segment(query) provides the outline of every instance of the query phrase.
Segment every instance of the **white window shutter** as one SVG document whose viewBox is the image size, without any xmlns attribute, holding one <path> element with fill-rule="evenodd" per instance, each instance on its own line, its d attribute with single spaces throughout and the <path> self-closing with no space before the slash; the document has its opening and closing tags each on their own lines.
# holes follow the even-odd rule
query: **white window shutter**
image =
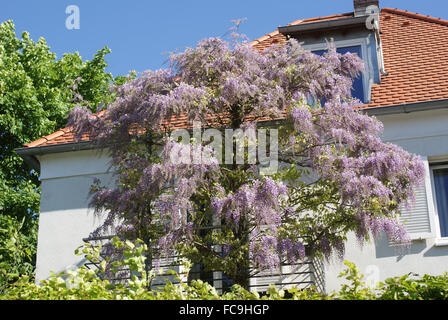
<svg viewBox="0 0 448 320">
<path fill-rule="evenodd" d="M 423 159 L 425 167 L 425 182 L 415 190 L 415 202 L 411 204 L 410 208 L 408 210 L 403 204 L 400 208 L 401 214 L 400 221 L 405 227 L 412 240 L 432 238 L 435 230 L 433 226 L 434 203 L 433 202 L 430 171 L 427 159 Z"/>
</svg>

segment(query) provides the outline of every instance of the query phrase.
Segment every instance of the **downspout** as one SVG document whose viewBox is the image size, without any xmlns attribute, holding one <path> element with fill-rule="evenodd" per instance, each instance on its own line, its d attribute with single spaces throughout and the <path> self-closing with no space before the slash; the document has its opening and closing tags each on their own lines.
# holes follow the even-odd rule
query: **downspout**
<svg viewBox="0 0 448 320">
<path fill-rule="evenodd" d="M 380 35 L 379 19 L 375 19 L 374 24 L 375 36 L 377 51 L 377 56 L 379 61 L 380 67 L 380 71 L 381 75 L 387 76 L 389 72 L 386 72 L 385 67 L 384 60 L 382 43 Z"/>
</svg>

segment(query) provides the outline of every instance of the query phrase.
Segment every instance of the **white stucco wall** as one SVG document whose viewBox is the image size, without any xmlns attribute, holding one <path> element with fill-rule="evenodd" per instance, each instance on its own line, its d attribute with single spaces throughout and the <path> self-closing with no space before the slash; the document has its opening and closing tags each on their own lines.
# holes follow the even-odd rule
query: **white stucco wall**
<svg viewBox="0 0 448 320">
<path fill-rule="evenodd" d="M 346 254 L 344 259 L 355 263 L 370 282 L 382 281 L 386 278 L 394 276 L 401 276 L 410 272 L 421 274 L 441 274 L 448 271 L 448 246 L 439 246 L 435 244 L 435 235 L 426 239 L 412 241 L 411 247 L 405 250 L 390 246 L 385 236 L 379 239 L 376 244 L 366 244 L 361 248 L 352 234 L 346 244 Z M 428 159 L 430 165 L 432 161 L 448 159 L 448 109 L 436 110 L 378 117 L 383 123 L 385 128 L 383 139 L 399 145 L 408 151 L 422 156 Z M 334 259 L 326 265 L 326 287 L 328 292 L 339 289 L 342 282 L 337 276 L 345 267 L 342 262 Z M 430 214 L 430 219 L 435 218 Z M 438 228 L 437 224 L 432 226 Z"/>
<path fill-rule="evenodd" d="M 88 209 L 89 198 L 87 193 L 96 176 L 106 184 L 110 182 L 112 177 L 108 170 L 108 158 L 95 151 L 77 151 L 64 153 L 50 154 L 39 156 L 41 167 L 41 185 L 42 191 L 40 209 L 37 255 L 36 280 L 44 279 L 48 277 L 51 271 L 58 273 L 68 269 L 76 268 L 84 263 L 82 258 L 73 253 L 83 243 L 82 239 L 88 236 L 100 223 L 100 219 L 95 217 L 92 211 Z"/>
<path fill-rule="evenodd" d="M 42 188 L 41 209 L 39 227 L 36 280 L 47 278 L 51 271 L 59 272 L 85 263 L 79 256 L 74 255 L 74 250 L 82 244 L 82 238 L 86 237 L 100 222 L 88 208 L 88 191 L 94 177 L 102 179 L 104 183 L 111 183 L 111 174 L 108 170 L 108 157 L 93 151 L 78 151 L 74 152 L 40 155 Z M 413 241 L 411 248 L 405 252 L 398 251 L 389 245 L 385 239 L 380 240 L 376 244 L 367 244 L 361 248 L 351 236 L 347 244 L 345 259 L 356 263 L 362 272 L 374 281 L 405 274 L 409 272 L 439 274 L 448 271 L 448 246 L 435 246 L 433 238 Z M 448 159 L 448 110 L 439 110 L 383 116 L 379 118 L 384 124 L 385 130 L 383 139 L 397 144 L 414 153 L 427 157 L 429 161 L 444 159 Z M 342 262 L 334 261 L 325 265 L 327 291 L 337 290 L 342 282 L 337 276 L 344 268 Z"/>
</svg>

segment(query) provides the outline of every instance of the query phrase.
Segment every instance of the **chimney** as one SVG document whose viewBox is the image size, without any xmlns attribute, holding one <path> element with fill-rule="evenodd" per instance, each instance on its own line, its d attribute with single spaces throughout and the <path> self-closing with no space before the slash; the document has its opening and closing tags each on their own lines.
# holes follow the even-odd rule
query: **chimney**
<svg viewBox="0 0 448 320">
<path fill-rule="evenodd" d="M 373 10 L 367 10 L 368 7 L 369 9 L 369 6 L 375 6 L 379 9 L 379 0 L 354 0 L 354 15 L 355 17 L 366 16 L 371 14 Z"/>
</svg>

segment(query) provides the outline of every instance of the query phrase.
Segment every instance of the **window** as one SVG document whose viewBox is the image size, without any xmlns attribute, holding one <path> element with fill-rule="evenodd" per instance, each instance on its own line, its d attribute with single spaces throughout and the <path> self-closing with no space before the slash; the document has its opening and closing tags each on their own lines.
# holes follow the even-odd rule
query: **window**
<svg viewBox="0 0 448 320">
<path fill-rule="evenodd" d="M 362 74 L 361 74 L 353 80 L 352 95 L 353 97 L 358 99 L 364 103 L 366 103 L 363 78 Z M 356 54 L 362 59 L 362 50 L 360 45 L 356 45 L 358 46 L 341 47 L 336 49 L 337 53 L 344 54 L 348 52 Z M 312 52 L 315 54 L 319 55 L 323 55 L 327 50 L 313 50 Z"/>
<path fill-rule="evenodd" d="M 431 168 L 432 174 L 434 194 L 434 198 L 436 215 L 436 222 L 438 222 L 439 230 L 438 237 L 448 239 L 448 165 L 436 165 Z"/>
</svg>

